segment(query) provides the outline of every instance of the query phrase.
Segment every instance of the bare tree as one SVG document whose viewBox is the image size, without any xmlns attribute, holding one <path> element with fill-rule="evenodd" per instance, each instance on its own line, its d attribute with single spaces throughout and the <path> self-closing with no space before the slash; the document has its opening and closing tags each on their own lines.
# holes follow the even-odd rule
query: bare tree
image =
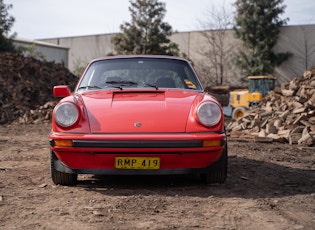
<svg viewBox="0 0 315 230">
<path fill-rule="evenodd" d="M 228 82 L 227 77 L 226 71 L 232 63 L 231 52 L 232 54 L 233 47 L 228 41 L 228 36 L 233 33 L 231 29 L 232 28 L 233 16 L 232 12 L 228 11 L 226 7 L 223 1 L 223 5 L 219 8 L 212 6 L 212 8 L 206 11 L 204 15 L 204 19 L 199 19 L 199 23 L 202 30 L 200 32 L 202 36 L 206 41 L 205 45 L 202 50 L 199 51 L 199 54 L 203 57 L 201 62 L 195 64 L 203 77 L 203 80 L 207 82 L 207 84 L 221 85 Z"/>
</svg>

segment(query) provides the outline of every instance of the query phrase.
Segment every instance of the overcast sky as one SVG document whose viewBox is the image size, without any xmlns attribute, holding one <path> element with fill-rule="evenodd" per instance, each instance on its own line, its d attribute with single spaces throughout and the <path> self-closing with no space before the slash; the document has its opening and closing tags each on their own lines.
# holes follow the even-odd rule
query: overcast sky
<svg viewBox="0 0 315 230">
<path fill-rule="evenodd" d="M 120 32 L 119 27 L 123 22 L 130 22 L 130 13 L 128 9 L 130 0 L 33 0 L 4 0 L 4 4 L 12 4 L 13 8 L 8 13 L 15 18 L 15 22 L 11 32 L 16 32 L 18 37 L 30 39 L 50 38 L 76 36 L 112 33 Z M 204 16 L 207 10 L 211 10 L 213 6 L 221 7 L 225 1 L 225 8 L 231 12 L 235 11 L 232 7 L 234 0 L 160 0 L 166 3 L 166 14 L 164 21 L 169 23 L 173 29 L 180 32 L 187 31 L 191 31 L 200 29 L 200 21 L 204 20 Z M 286 7 L 285 14 L 281 15 L 281 18 L 290 18 L 288 25 L 315 24 L 315 0 L 283 0 Z"/>
</svg>

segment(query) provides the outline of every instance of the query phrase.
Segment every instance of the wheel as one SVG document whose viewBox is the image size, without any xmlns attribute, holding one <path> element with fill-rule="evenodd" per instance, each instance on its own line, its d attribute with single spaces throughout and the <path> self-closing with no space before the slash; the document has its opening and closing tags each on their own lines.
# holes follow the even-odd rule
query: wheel
<svg viewBox="0 0 315 230">
<path fill-rule="evenodd" d="M 67 185 L 75 185 L 77 182 L 77 174 L 73 174 L 57 171 L 55 167 L 55 161 L 57 161 L 58 160 L 54 153 L 51 150 L 50 159 L 50 165 L 51 177 L 54 184 Z"/>
<path fill-rule="evenodd" d="M 208 173 L 201 174 L 200 176 L 202 181 L 207 184 L 216 183 L 224 183 L 227 177 L 227 152 L 228 154 L 227 143 L 224 148 L 223 153 L 220 159 L 213 165 L 207 170 L 209 170 Z"/>
<path fill-rule="evenodd" d="M 243 107 L 238 107 L 234 109 L 232 114 L 232 118 L 235 120 L 237 120 L 244 116 L 246 112 L 246 109 Z"/>
</svg>

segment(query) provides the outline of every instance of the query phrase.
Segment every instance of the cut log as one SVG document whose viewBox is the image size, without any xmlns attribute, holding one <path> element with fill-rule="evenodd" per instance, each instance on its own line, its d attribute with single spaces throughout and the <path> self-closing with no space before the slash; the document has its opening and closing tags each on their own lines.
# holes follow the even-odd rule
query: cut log
<svg viewBox="0 0 315 230">
<path fill-rule="evenodd" d="M 289 144 L 292 145 L 298 144 L 298 141 L 301 139 L 302 135 L 301 133 L 294 133 L 290 135 L 289 138 Z"/>
</svg>

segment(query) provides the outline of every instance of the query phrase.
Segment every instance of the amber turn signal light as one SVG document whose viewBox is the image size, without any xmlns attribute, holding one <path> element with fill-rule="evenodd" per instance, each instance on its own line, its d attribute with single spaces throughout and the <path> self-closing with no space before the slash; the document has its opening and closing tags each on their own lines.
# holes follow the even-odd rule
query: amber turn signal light
<svg viewBox="0 0 315 230">
<path fill-rule="evenodd" d="M 217 147 L 222 145 L 221 142 L 221 140 L 206 140 L 208 141 L 203 141 L 203 147 Z"/>
<path fill-rule="evenodd" d="M 54 143 L 55 146 L 66 147 L 72 147 L 72 140 L 55 140 Z"/>
</svg>

